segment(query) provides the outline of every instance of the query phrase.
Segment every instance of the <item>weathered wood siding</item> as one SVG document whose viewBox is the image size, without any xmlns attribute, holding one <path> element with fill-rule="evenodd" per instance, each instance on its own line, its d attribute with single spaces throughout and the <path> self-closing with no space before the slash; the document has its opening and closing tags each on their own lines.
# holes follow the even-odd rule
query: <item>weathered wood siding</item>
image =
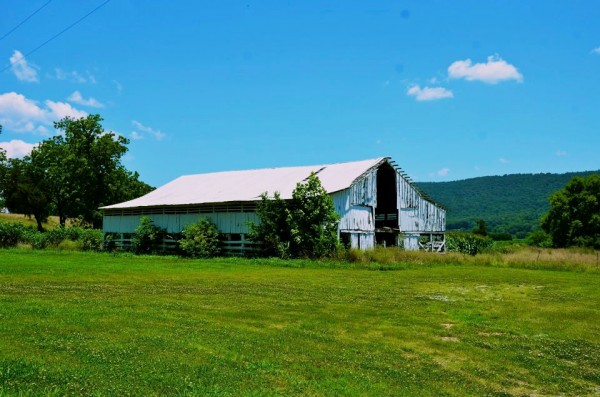
<svg viewBox="0 0 600 397">
<path fill-rule="evenodd" d="M 396 177 L 398 196 L 398 200 L 397 204 L 400 212 L 400 223 L 399 227 L 401 232 L 416 232 L 445 231 L 446 223 L 446 211 L 442 208 L 426 200 L 412 184 L 403 177 L 397 173 Z"/>
<path fill-rule="evenodd" d="M 341 218 L 338 227 L 339 231 L 356 231 L 373 232 L 375 228 L 373 208 L 367 205 L 358 205 L 352 204 L 356 193 L 350 189 L 346 189 L 331 195 L 333 200 L 335 209 Z"/>
</svg>

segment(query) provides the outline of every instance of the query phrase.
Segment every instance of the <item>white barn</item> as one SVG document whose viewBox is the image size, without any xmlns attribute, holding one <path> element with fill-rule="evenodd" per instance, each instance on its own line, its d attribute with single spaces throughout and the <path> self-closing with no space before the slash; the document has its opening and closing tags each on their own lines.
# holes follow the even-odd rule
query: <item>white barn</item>
<svg viewBox="0 0 600 397">
<path fill-rule="evenodd" d="M 389 157 L 375 159 L 334 164 L 220 172 L 182 176 L 137 199 L 100 208 L 104 212 L 103 228 L 104 234 L 110 234 L 120 243 L 126 245 L 142 216 L 146 216 L 173 235 L 179 233 L 189 224 L 201 217 L 207 218 L 217 225 L 224 237 L 226 250 L 232 253 L 241 253 L 252 248 L 253 243 L 247 240 L 248 222 L 260 222 L 255 210 L 261 194 L 279 192 L 282 199 L 291 199 L 296 184 L 307 179 L 311 172 L 316 173 L 325 189 L 332 197 L 336 210 L 341 218 L 338 227 L 340 240 L 352 248 L 369 249 L 378 244 L 389 246 L 402 246 L 406 249 L 415 250 L 420 248 L 445 251 L 446 210 L 422 193 Z"/>
</svg>

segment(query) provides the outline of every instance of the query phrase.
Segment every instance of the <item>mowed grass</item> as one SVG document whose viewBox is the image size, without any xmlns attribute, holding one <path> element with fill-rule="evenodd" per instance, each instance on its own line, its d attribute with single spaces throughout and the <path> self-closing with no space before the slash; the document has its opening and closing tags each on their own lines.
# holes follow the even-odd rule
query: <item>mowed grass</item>
<svg viewBox="0 0 600 397">
<path fill-rule="evenodd" d="M 408 264 L 393 271 L 368 270 L 355 265 L 290 261 L 228 259 L 188 260 L 175 258 L 24 250 L 0 250 L 0 396 L 23 395 L 220 395 L 409 396 L 470 395 L 600 395 L 600 274 L 596 272 L 537 270 L 464 264 Z"/>
</svg>

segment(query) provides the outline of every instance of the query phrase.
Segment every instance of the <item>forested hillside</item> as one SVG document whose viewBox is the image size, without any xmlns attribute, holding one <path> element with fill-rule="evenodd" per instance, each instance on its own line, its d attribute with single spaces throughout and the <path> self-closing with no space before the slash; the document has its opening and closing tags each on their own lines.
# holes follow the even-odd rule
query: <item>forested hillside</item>
<svg viewBox="0 0 600 397">
<path fill-rule="evenodd" d="M 548 198 L 551 194 L 560 189 L 574 176 L 585 176 L 599 171 L 589 171 L 561 174 L 516 174 L 500 176 L 489 176 L 449 182 L 428 182 L 416 183 L 420 188 L 448 209 L 447 220 L 447 230 L 472 230 L 477 220 L 482 219 L 486 222 L 489 231 L 498 232 L 507 232 L 519 237 L 524 237 L 531 231 L 539 227 L 541 217 L 547 212 L 549 207 Z"/>
</svg>

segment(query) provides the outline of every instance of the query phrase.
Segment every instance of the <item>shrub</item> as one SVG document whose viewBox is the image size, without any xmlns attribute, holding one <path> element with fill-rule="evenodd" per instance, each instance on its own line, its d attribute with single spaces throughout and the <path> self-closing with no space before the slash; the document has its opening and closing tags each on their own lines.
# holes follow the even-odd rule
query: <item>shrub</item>
<svg viewBox="0 0 600 397">
<path fill-rule="evenodd" d="M 531 233 L 528 237 L 528 243 L 533 246 L 536 246 L 542 248 L 548 248 L 552 247 L 552 239 L 549 234 L 542 230 L 536 230 Z"/>
<path fill-rule="evenodd" d="M 498 232 L 494 233 L 489 233 L 488 235 L 492 240 L 497 241 L 511 241 L 513 238 L 512 234 L 511 234 L 507 232 Z"/>
<path fill-rule="evenodd" d="M 448 233 L 446 237 L 446 247 L 449 252 L 457 252 L 471 255 L 475 255 L 491 248 L 493 244 L 493 240 L 478 235 L 466 233 Z"/>
<path fill-rule="evenodd" d="M 2 222 L 0 225 L 0 248 L 5 248 L 12 247 L 16 246 L 19 242 L 23 241 L 26 231 L 26 227 L 21 224 L 17 223 L 6 223 Z"/>
<path fill-rule="evenodd" d="M 66 239 L 61 242 L 57 245 L 57 249 L 67 251 L 78 251 L 82 250 L 82 245 L 80 241 L 75 241 Z"/>
<path fill-rule="evenodd" d="M 23 242 L 30 244 L 32 249 L 45 249 L 48 245 L 47 234 L 36 230 L 30 229 L 24 234 Z"/>
<path fill-rule="evenodd" d="M 140 225 L 136 229 L 131 240 L 132 246 L 132 250 L 137 254 L 158 254 L 164 252 L 164 240 L 167 236 L 167 230 L 154 224 L 154 222 L 148 217 L 142 217 L 140 220 Z"/>
<path fill-rule="evenodd" d="M 205 258 L 219 255 L 221 251 L 221 242 L 219 236 L 219 231 L 216 225 L 206 218 L 200 218 L 198 221 L 187 226 L 185 228 L 182 232 L 182 238 L 178 241 L 179 246 L 186 256 Z"/>
<path fill-rule="evenodd" d="M 101 251 L 103 248 L 103 232 L 98 229 L 82 229 L 78 240 L 81 244 L 81 248 L 85 251 Z"/>
</svg>

